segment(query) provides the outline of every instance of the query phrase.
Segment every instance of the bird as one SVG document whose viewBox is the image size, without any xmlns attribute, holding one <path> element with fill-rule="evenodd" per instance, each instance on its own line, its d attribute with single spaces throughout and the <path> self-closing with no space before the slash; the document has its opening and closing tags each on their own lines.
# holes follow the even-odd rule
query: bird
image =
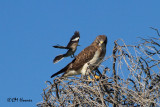
<svg viewBox="0 0 160 107">
<path fill-rule="evenodd" d="M 79 31 L 75 31 L 73 36 L 71 38 L 67 46 L 63 46 L 57 45 L 52 47 L 62 49 L 68 49 L 68 50 L 65 54 L 61 54 L 55 57 L 53 61 L 54 64 L 58 62 L 64 58 L 64 57 L 68 57 L 69 56 L 74 57 L 74 54 L 77 49 L 77 46 L 79 46 L 78 43 L 79 43 L 80 35 Z"/>
<path fill-rule="evenodd" d="M 94 41 L 93 41 L 91 45 L 87 47 L 78 54 L 70 63 L 59 71 L 53 74 L 51 77 L 52 79 L 55 75 L 56 76 L 62 73 L 64 74 L 60 77 L 68 77 L 70 76 L 82 74 L 82 76 L 84 75 L 88 75 L 88 72 L 94 70 L 96 70 L 99 65 L 100 65 L 102 61 L 105 56 L 106 52 L 107 36 L 103 35 L 99 35 L 99 37 L 98 35 Z"/>
</svg>

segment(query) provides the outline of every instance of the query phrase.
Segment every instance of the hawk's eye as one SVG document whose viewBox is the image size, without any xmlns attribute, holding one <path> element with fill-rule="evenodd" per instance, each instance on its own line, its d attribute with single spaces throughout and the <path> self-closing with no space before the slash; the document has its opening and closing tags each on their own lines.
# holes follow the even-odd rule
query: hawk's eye
<svg viewBox="0 0 160 107">
<path fill-rule="evenodd" d="M 99 45 L 100 41 L 98 38 L 96 41 Z"/>
</svg>

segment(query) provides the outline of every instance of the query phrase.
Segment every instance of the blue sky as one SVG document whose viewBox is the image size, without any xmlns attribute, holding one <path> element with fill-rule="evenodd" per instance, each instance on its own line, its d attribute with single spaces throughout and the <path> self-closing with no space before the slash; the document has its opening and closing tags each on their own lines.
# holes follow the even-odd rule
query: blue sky
<svg viewBox="0 0 160 107">
<path fill-rule="evenodd" d="M 1 0 L 0 3 L 0 86 L 1 84 L 0 93 L 0 105 L 4 107 L 31 107 L 35 106 L 38 102 L 42 101 L 41 93 L 46 86 L 45 83 L 46 80 L 53 81 L 50 77 L 52 74 L 58 71 L 73 59 L 67 57 L 57 64 L 53 64 L 52 61 L 55 56 L 66 52 L 63 50 L 54 49 L 52 46 L 57 44 L 66 45 L 73 34 L 77 29 L 80 33 L 80 37 L 81 36 L 79 44 L 81 45 L 76 52 L 76 55 L 87 46 L 89 46 L 92 42 L 98 35 L 103 34 L 107 35 L 108 39 L 107 50 L 106 56 L 112 55 L 113 41 L 120 38 L 125 40 L 126 43 L 130 44 L 134 44 L 137 40 L 138 36 L 144 37 L 151 36 L 157 34 L 152 30 L 148 28 L 152 26 L 159 29 L 160 27 L 160 16 L 159 12 L 160 8 L 160 1 L 158 0 L 151 1 L 147 0 L 105 0 L 37 0 Z M 28 99 L 32 99 L 32 102 L 25 103 L 17 102 L 7 102 L 7 98 L 15 98 L 13 97 Z M 111 63 L 106 61 L 106 64 Z"/>
</svg>

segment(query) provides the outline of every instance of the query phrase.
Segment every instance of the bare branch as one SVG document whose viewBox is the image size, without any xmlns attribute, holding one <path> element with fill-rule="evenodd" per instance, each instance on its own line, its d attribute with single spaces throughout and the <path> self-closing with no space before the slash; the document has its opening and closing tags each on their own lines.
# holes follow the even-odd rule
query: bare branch
<svg viewBox="0 0 160 107">
<path fill-rule="evenodd" d="M 160 35 L 158 29 L 151 27 L 150 28 L 156 31 L 158 35 L 159 37 Z"/>
</svg>

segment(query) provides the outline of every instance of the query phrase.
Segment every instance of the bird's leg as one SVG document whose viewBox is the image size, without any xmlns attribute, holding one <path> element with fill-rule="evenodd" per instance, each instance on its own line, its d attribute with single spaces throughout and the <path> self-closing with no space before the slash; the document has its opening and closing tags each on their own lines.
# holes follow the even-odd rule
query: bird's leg
<svg viewBox="0 0 160 107">
<path fill-rule="evenodd" d="M 100 75 L 99 76 L 95 75 L 95 78 L 98 79 L 102 77 L 102 75 L 98 68 L 98 67 L 95 68 L 96 72 Z"/>
<path fill-rule="evenodd" d="M 76 57 L 73 53 L 73 57 L 75 58 Z"/>
<path fill-rule="evenodd" d="M 92 73 L 93 77 L 97 80 L 99 80 L 102 76 L 101 72 L 99 70 L 97 66 L 91 73 Z M 98 76 L 97 74 L 96 76 L 96 72 L 100 75 Z M 92 72 L 95 71 L 94 73 Z"/>
<path fill-rule="evenodd" d="M 73 54 L 72 53 L 71 58 L 75 58 L 75 55 Z"/>
<path fill-rule="evenodd" d="M 90 73 L 92 77 L 94 76 L 94 73 L 91 71 L 91 68 L 90 68 L 91 64 L 90 63 L 88 63 L 88 66 L 86 71 L 88 75 L 87 78 L 88 78 L 88 80 L 90 80 L 93 81 L 93 79 L 90 78 Z M 89 71 L 88 71 L 89 70 Z M 87 71 L 88 71 L 88 72 Z M 89 72 L 89 73 L 88 73 Z"/>
</svg>

